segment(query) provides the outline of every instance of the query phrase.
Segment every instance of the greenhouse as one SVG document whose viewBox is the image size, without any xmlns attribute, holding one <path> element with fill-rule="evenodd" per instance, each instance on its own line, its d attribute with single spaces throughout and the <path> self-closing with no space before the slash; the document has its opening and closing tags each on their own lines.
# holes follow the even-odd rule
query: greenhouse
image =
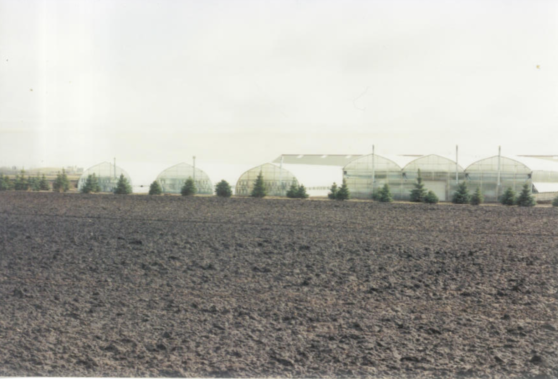
<svg viewBox="0 0 558 379">
<path fill-rule="evenodd" d="M 501 156 L 494 156 L 492 157 L 480 160 L 468 166 L 466 170 L 466 177 L 469 189 L 474 190 L 478 187 L 483 195 L 486 202 L 497 202 L 499 198 L 507 188 L 512 188 L 515 192 L 519 192 L 525 183 L 531 183 L 531 168 L 517 160 Z"/>
<path fill-rule="evenodd" d="M 401 168 L 398 164 L 391 160 L 375 154 L 370 154 L 359 158 L 347 164 L 343 169 L 343 176 L 346 181 L 352 198 L 368 199 L 372 197 L 372 182 L 374 182 L 374 192 L 382 188 L 384 184 L 388 184 L 392 190 L 392 194 L 400 194 L 395 189 L 399 190 L 401 183 Z"/>
<path fill-rule="evenodd" d="M 193 179 L 197 190 L 196 194 L 213 194 L 214 190 L 213 185 L 209 177 L 205 172 L 186 163 L 180 163 L 161 172 L 156 179 L 159 183 L 164 193 L 177 194 L 181 193 L 181 190 L 186 180 L 189 178 Z"/>
<path fill-rule="evenodd" d="M 487 202 L 496 202 L 507 188 L 512 188 L 516 193 L 520 192 L 524 184 L 529 184 L 534 194 L 546 192 L 558 192 L 558 164 L 552 162 L 534 158 L 518 157 L 510 158 L 502 156 L 495 156 L 472 163 L 466 170 L 466 174 L 469 188 L 473 189 L 480 188 Z"/>
<path fill-rule="evenodd" d="M 101 188 L 101 192 L 112 192 L 116 185 L 119 178 L 122 173 L 131 185 L 132 184 L 131 179 L 127 172 L 120 168 L 108 162 L 105 162 L 94 166 L 84 171 L 78 181 L 78 191 L 82 189 L 89 175 L 95 174 L 98 179 Z"/>
<path fill-rule="evenodd" d="M 452 196 L 456 189 L 459 181 L 462 181 L 465 177 L 463 168 L 453 160 L 437 155 L 428 155 L 416 159 L 406 165 L 402 171 L 402 179 L 399 191 L 394 188 L 392 191 L 396 199 L 406 200 L 410 198 L 410 193 L 417 182 L 419 169 L 425 190 L 434 192 L 440 201 L 450 201 Z"/>
<path fill-rule="evenodd" d="M 298 180 L 291 172 L 272 163 L 268 163 L 252 168 L 241 175 L 236 184 L 235 195 L 250 195 L 254 187 L 255 182 L 259 174 L 262 173 L 265 186 L 267 191 L 267 195 L 274 196 L 286 196 L 286 193 L 292 184 L 298 185 Z"/>
</svg>

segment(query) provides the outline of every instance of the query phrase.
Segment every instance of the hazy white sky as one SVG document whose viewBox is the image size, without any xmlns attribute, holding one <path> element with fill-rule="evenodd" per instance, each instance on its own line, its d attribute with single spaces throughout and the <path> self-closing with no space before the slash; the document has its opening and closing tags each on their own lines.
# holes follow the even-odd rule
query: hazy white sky
<svg viewBox="0 0 558 379">
<path fill-rule="evenodd" d="M 116 157 L 119 162 L 152 162 L 162 169 L 196 155 L 200 162 L 219 161 L 257 165 L 271 160 L 282 153 L 368 153 L 373 142 L 379 154 L 449 153 L 457 143 L 463 153 L 495 155 L 499 144 L 507 154 L 558 154 L 558 3 L 554 0 L 413 1 L 285 0 L 277 1 L 81 0 L 0 0 L 0 164 L 35 166 L 70 165 L 87 166 Z"/>
</svg>

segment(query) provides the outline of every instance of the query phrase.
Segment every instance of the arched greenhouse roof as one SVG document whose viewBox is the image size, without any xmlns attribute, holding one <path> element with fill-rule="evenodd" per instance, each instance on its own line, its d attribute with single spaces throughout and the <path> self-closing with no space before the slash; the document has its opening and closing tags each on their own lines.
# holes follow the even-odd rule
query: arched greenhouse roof
<svg viewBox="0 0 558 379">
<path fill-rule="evenodd" d="M 432 155 L 423 156 L 415 159 L 404 166 L 403 169 L 404 172 L 415 172 L 419 170 L 426 172 L 455 172 L 457 167 L 457 172 L 464 172 L 463 168 L 453 160 L 436 154 L 430 154 Z"/>
<path fill-rule="evenodd" d="M 183 162 L 166 169 L 159 174 L 156 179 L 162 187 L 163 193 L 180 193 L 183 186 L 186 180 L 191 177 L 194 181 L 197 189 L 197 194 L 213 194 L 213 185 L 211 180 L 207 174 L 202 170 L 187 163 Z"/>
<path fill-rule="evenodd" d="M 250 195 L 254 186 L 256 180 L 261 171 L 267 191 L 267 194 L 271 196 L 285 196 L 287 191 L 293 183 L 298 185 L 298 180 L 291 172 L 272 163 L 267 163 L 248 170 L 241 175 L 236 184 L 235 189 L 235 195 Z"/>
<path fill-rule="evenodd" d="M 101 188 L 101 192 L 112 192 L 117 183 L 120 175 L 125 175 L 124 176 L 132 186 L 131 179 L 127 172 L 119 167 L 112 164 L 108 162 L 103 162 L 87 169 L 83 173 L 78 181 L 78 190 L 82 191 L 81 190 L 85 183 L 89 175 L 95 174 L 99 182 Z"/>
<path fill-rule="evenodd" d="M 396 163 L 392 160 L 376 154 L 370 154 L 361 157 L 347 164 L 344 168 L 345 171 L 353 170 L 362 171 L 372 171 L 372 164 L 376 171 L 401 171 L 401 167 Z"/>
<path fill-rule="evenodd" d="M 530 174 L 533 170 L 528 166 L 519 160 L 506 157 L 502 156 L 495 156 L 483 159 L 482 159 L 473 163 L 467 167 L 465 171 L 469 173 L 476 172 L 498 172 L 498 160 L 500 160 L 500 171 L 518 174 Z"/>
</svg>

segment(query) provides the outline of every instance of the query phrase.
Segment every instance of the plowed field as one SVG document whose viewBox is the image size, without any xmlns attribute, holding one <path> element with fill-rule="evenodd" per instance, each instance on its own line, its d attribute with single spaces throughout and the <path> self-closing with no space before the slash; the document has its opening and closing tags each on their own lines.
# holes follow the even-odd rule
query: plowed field
<svg viewBox="0 0 558 379">
<path fill-rule="evenodd" d="M 558 208 L 519 208 L 297 200 L 195 198 L 0 192 L 0 375 L 103 376 L 321 377 L 325 376 L 420 377 L 488 376 L 505 377 L 557 377 L 558 369 Z"/>
</svg>

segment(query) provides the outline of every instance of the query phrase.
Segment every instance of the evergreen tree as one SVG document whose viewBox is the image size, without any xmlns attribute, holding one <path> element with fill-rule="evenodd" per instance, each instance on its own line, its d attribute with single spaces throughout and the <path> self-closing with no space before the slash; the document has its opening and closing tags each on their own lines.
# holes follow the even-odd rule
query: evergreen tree
<svg viewBox="0 0 558 379">
<path fill-rule="evenodd" d="M 298 196 L 298 188 L 295 182 L 293 182 L 291 186 L 285 195 L 289 198 L 297 198 Z"/>
<path fill-rule="evenodd" d="M 84 185 L 81 190 L 82 193 L 100 192 L 101 190 L 100 185 L 95 173 L 89 175 L 88 176 Z"/>
<path fill-rule="evenodd" d="M 438 203 L 439 200 L 436 194 L 432 191 L 428 191 L 428 192 L 424 198 L 423 201 L 426 203 L 430 204 L 434 204 Z"/>
<path fill-rule="evenodd" d="M 190 177 L 185 181 L 185 182 L 181 190 L 182 197 L 183 196 L 191 196 L 196 194 L 197 190 L 194 180 Z"/>
<path fill-rule="evenodd" d="M 415 183 L 415 187 L 412 191 L 411 189 L 410 197 L 410 201 L 413 202 L 423 202 L 427 192 L 422 181 L 421 173 L 419 168 L 418 172 L 417 183 Z"/>
<path fill-rule="evenodd" d="M 125 195 L 131 194 L 132 190 L 131 186 L 128 181 L 124 176 L 122 173 L 119 178 L 116 186 L 113 191 L 114 194 Z"/>
<path fill-rule="evenodd" d="M 93 173 L 93 185 L 92 192 L 98 193 L 101 192 L 100 178 L 97 177 L 95 173 Z"/>
<path fill-rule="evenodd" d="M 337 198 L 338 188 L 336 183 L 334 182 L 330 190 L 330 193 L 328 193 L 328 198 L 334 200 Z"/>
<path fill-rule="evenodd" d="M 453 196 L 452 202 L 455 204 L 469 204 L 471 196 L 470 195 L 467 186 L 466 181 L 465 183 L 464 181 L 459 184 L 457 189 Z"/>
<path fill-rule="evenodd" d="M 69 191 L 70 183 L 68 179 L 64 168 L 61 173 L 59 172 L 53 184 L 53 190 L 56 192 L 65 192 Z"/>
<path fill-rule="evenodd" d="M 552 204 L 553 207 L 558 207 L 558 196 L 557 196 L 553 199 Z"/>
<path fill-rule="evenodd" d="M 22 169 L 19 175 L 16 175 L 14 186 L 15 191 L 16 190 L 23 191 L 27 191 L 29 188 L 29 183 L 28 179 L 25 178 L 25 171 Z"/>
<path fill-rule="evenodd" d="M 516 195 L 512 188 L 510 186 L 501 197 L 500 200 L 501 204 L 510 206 L 515 205 L 516 201 Z"/>
<path fill-rule="evenodd" d="M 32 191 L 40 191 L 40 185 L 41 179 L 38 173 L 36 177 L 28 177 L 28 179 L 29 185 Z"/>
<path fill-rule="evenodd" d="M 156 180 L 150 185 L 149 194 L 150 195 L 161 195 L 162 193 L 162 189 L 158 181 Z"/>
<path fill-rule="evenodd" d="M 9 176 L 4 176 L 1 172 L 0 174 L 0 191 L 4 191 L 9 190 L 12 188 L 11 182 L 8 177 Z"/>
<path fill-rule="evenodd" d="M 536 202 L 534 197 L 530 192 L 529 184 L 525 183 L 519 196 L 517 199 L 517 204 L 518 206 L 527 207 L 532 207 L 536 205 Z"/>
<path fill-rule="evenodd" d="M 483 195 L 482 195 L 479 187 L 478 186 L 476 190 L 471 197 L 470 202 L 471 205 L 479 205 L 483 203 L 484 202 L 484 198 Z"/>
<path fill-rule="evenodd" d="M 232 190 L 228 182 L 224 180 L 221 180 L 216 186 L 216 187 L 215 191 L 217 196 L 222 197 L 227 197 L 227 198 L 232 196 Z"/>
<path fill-rule="evenodd" d="M 50 186 L 44 174 L 42 174 L 42 176 L 39 182 L 39 190 L 44 191 L 50 191 Z"/>
<path fill-rule="evenodd" d="M 347 185 L 346 180 L 347 179 L 343 179 L 343 181 L 342 185 L 337 192 L 336 199 L 339 200 L 346 200 L 350 199 L 350 192 Z"/>
<path fill-rule="evenodd" d="M 305 189 L 304 185 L 300 185 L 297 190 L 296 193 L 296 197 L 298 198 L 305 199 L 309 197 L 309 196 L 306 191 L 306 187 Z"/>
<path fill-rule="evenodd" d="M 392 193 L 391 195 L 390 189 L 387 182 L 379 192 L 379 199 L 377 199 L 381 202 L 392 202 L 393 200 Z"/>
<path fill-rule="evenodd" d="M 262 172 L 260 170 L 260 172 L 255 182 L 254 187 L 251 194 L 252 197 L 261 198 L 266 197 L 267 193 Z"/>
</svg>

